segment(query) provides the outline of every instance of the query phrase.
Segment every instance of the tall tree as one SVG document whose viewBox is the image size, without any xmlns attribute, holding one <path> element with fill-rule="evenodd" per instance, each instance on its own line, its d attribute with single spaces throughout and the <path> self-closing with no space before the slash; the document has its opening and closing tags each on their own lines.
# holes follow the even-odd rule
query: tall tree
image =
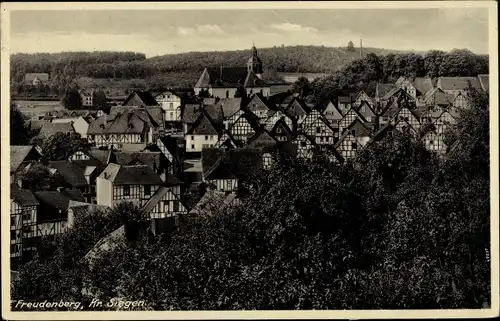
<svg viewBox="0 0 500 321">
<path fill-rule="evenodd" d="M 348 42 L 347 51 L 352 52 L 356 51 L 355 50 L 355 49 L 354 45 L 352 41 L 350 41 Z"/>
</svg>

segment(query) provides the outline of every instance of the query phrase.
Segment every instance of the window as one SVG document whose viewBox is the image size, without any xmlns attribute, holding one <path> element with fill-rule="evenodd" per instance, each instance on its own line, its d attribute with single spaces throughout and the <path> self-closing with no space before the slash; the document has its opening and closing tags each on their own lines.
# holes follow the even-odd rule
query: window
<svg viewBox="0 0 500 321">
<path fill-rule="evenodd" d="M 352 150 L 356 150 L 357 148 L 357 143 L 356 142 L 352 142 L 351 144 L 351 148 Z"/>
<path fill-rule="evenodd" d="M 15 226 L 16 224 L 16 220 L 15 216 L 11 216 L 11 226 Z"/>
<path fill-rule="evenodd" d="M 316 133 L 320 134 L 321 132 L 321 127 L 317 127 L 316 129 Z"/>
<path fill-rule="evenodd" d="M 178 212 L 179 210 L 179 202 L 177 201 L 175 201 L 173 202 L 174 212 Z"/>
<path fill-rule="evenodd" d="M 16 239 L 16 232 L 18 231 L 14 230 L 11 230 L 10 233 L 11 238 L 9 239 L 14 240 Z"/>
<path fill-rule="evenodd" d="M 170 103 L 169 105 L 170 109 L 173 109 L 173 103 Z"/>
<path fill-rule="evenodd" d="M 208 140 L 208 136 L 205 136 L 205 140 Z"/>
<path fill-rule="evenodd" d="M 151 193 L 151 186 L 149 185 L 145 185 L 144 188 L 144 195 L 145 195 L 149 196 Z"/>
<path fill-rule="evenodd" d="M 282 129 L 281 128 L 277 128 L 276 131 L 276 133 L 281 133 L 282 131 Z"/>
<path fill-rule="evenodd" d="M 23 213 L 23 221 L 27 221 L 31 220 L 31 213 Z"/>
<path fill-rule="evenodd" d="M 191 149 L 195 149 L 195 145 L 193 143 L 191 146 Z"/>
<path fill-rule="evenodd" d="M 123 195 L 125 196 L 129 196 L 130 194 L 130 186 L 126 185 L 127 186 L 123 186 Z"/>
<path fill-rule="evenodd" d="M 171 119 L 174 118 L 174 113 L 172 112 L 170 112 L 170 117 Z"/>
<path fill-rule="evenodd" d="M 366 110 L 365 106 L 364 105 L 361 109 L 361 112 L 365 112 Z"/>
<path fill-rule="evenodd" d="M 227 89 L 226 94 L 226 98 L 229 98 L 229 92 Z"/>
<path fill-rule="evenodd" d="M 307 146 L 306 142 L 300 142 L 300 146 L 302 147 L 306 147 Z"/>
<path fill-rule="evenodd" d="M 232 188 L 232 181 L 231 180 L 227 180 L 227 190 L 231 190 Z"/>
<path fill-rule="evenodd" d="M 429 140 L 429 144 L 432 145 L 434 145 L 434 141 L 433 140 Z"/>
<path fill-rule="evenodd" d="M 354 130 L 352 130 L 352 135 L 355 136 L 356 136 L 356 131 Z"/>
</svg>

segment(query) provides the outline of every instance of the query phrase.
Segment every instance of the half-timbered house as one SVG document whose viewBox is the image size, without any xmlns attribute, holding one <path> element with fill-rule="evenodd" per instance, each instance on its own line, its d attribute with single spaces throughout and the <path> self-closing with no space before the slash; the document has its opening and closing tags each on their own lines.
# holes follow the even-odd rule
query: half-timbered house
<svg viewBox="0 0 500 321">
<path fill-rule="evenodd" d="M 150 167 L 146 165 L 125 165 L 109 164 L 97 178 L 96 183 L 97 204 L 112 207 L 118 203 L 124 201 L 134 202 L 141 206 L 155 193 L 164 182 L 158 174 Z"/>
<path fill-rule="evenodd" d="M 326 106 L 323 110 L 322 112 L 323 114 L 330 124 L 333 124 L 337 126 L 344 115 L 343 114 L 340 110 L 332 101 L 328 101 L 327 105 Z"/>
<path fill-rule="evenodd" d="M 251 136 L 255 135 L 255 134 L 259 129 L 259 121 L 258 117 L 249 111 L 245 111 L 231 126 L 229 130 L 234 139 L 242 144 L 245 144 Z"/>
<path fill-rule="evenodd" d="M 251 112 L 258 117 L 259 123 L 263 124 L 269 118 L 270 112 L 276 109 L 272 103 L 265 97 L 261 93 L 257 93 L 250 97 L 250 101 L 246 104 L 245 109 Z"/>
<path fill-rule="evenodd" d="M 303 159 L 307 160 L 311 160 L 313 157 L 314 153 L 314 149 L 316 145 L 315 143 L 315 139 L 304 133 L 300 133 L 290 142 L 293 144 L 297 146 L 297 157 Z"/>
<path fill-rule="evenodd" d="M 10 254 L 12 265 L 15 267 L 21 264 L 27 256 L 29 257 L 34 248 L 27 246 L 25 239 L 28 238 L 36 227 L 37 217 L 37 207 L 39 204 L 33 193 L 29 190 L 21 189 L 14 185 L 11 185 L 10 198 Z"/>
</svg>

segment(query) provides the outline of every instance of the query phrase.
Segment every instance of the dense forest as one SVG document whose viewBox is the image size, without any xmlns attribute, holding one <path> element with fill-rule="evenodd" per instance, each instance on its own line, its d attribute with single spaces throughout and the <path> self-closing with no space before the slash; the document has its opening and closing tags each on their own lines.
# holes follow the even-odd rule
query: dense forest
<svg viewBox="0 0 500 321">
<path fill-rule="evenodd" d="M 12 299 L 87 302 L 94 298 L 107 302 L 111 298 L 130 300 L 145 300 L 148 309 L 166 310 L 339 309 L 408 309 L 481 308 L 490 305 L 490 249 L 489 95 L 472 90 L 471 109 L 463 111 L 448 136 L 460 143 L 447 157 L 441 158 L 426 149 L 421 140 L 403 133 L 381 136 L 360 152 L 356 158 L 341 167 L 320 160 L 312 164 L 277 155 L 270 171 L 255 173 L 246 186 L 248 191 L 240 206 L 230 207 L 210 204 L 195 217 L 187 217 L 182 227 L 162 239 L 138 232 L 145 218 L 138 209 L 125 204 L 109 212 L 95 212 L 77 219 L 73 228 L 61 236 L 55 247 L 42 247 L 37 258 L 23 267 L 12 287 Z M 125 237 L 116 241 L 107 251 L 94 253 L 93 260 L 82 259 L 100 238 L 122 225 L 125 225 Z"/>
</svg>

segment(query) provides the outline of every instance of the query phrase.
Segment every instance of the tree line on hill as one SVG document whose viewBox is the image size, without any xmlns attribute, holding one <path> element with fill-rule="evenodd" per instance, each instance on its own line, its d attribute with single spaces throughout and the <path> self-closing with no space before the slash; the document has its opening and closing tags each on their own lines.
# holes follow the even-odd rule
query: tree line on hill
<svg viewBox="0 0 500 321">
<path fill-rule="evenodd" d="M 343 309 L 407 309 L 480 308 L 490 305 L 490 249 L 489 130 L 489 99 L 488 94 L 472 91 L 470 110 L 463 111 L 451 135 L 461 143 L 444 160 L 427 150 L 421 140 L 404 133 L 382 136 L 359 153 L 357 157 L 341 167 L 321 160 L 311 164 L 287 157 L 276 157 L 270 171 L 256 173 L 244 187 L 250 187 L 238 207 L 209 205 L 198 215 L 186 218 L 184 226 L 159 239 L 136 232 L 106 251 L 97 254 L 90 265 L 82 258 L 102 236 L 134 217 L 136 222 L 144 220 L 136 208 L 125 205 L 114 211 L 114 215 L 93 214 L 79 218 L 68 234 L 64 234 L 50 254 L 40 253 L 36 259 L 22 268 L 12 288 L 12 299 L 56 301 L 60 299 L 89 302 L 92 297 L 105 301 L 114 298 L 145 300 L 148 309 L 162 310 Z"/>
<path fill-rule="evenodd" d="M 411 79 L 417 77 L 428 77 L 432 78 L 443 77 L 475 76 L 489 73 L 489 63 L 488 56 L 474 54 L 468 50 L 454 50 L 448 53 L 440 51 L 430 51 L 423 56 L 414 53 L 404 54 L 389 54 L 385 56 L 379 56 L 369 53 L 362 59 L 355 60 L 350 64 L 326 77 L 314 79 L 310 84 L 302 79 L 299 87 L 306 86 L 317 99 L 324 99 L 337 95 L 338 91 L 364 90 L 369 96 L 374 96 L 377 83 L 394 83 L 401 75 Z"/>
<path fill-rule="evenodd" d="M 145 79 L 149 86 L 194 86 L 199 74 L 205 67 L 234 66 L 244 66 L 250 54 L 249 50 L 219 52 L 193 52 L 160 56 L 146 59 L 144 54 L 125 52 L 86 52 L 51 54 L 16 54 L 11 56 L 11 91 L 17 94 L 30 94 L 37 93 L 62 95 L 68 86 L 80 77 L 105 78 L 120 80 L 137 78 Z M 402 75 L 415 76 L 428 75 L 432 77 L 445 76 L 467 76 L 488 73 L 488 56 L 475 54 L 467 50 L 454 50 L 450 52 L 432 51 L 425 54 L 392 51 L 373 48 L 364 48 L 365 57 L 360 59 L 356 48 L 336 48 L 312 46 L 279 47 L 259 49 L 259 55 L 268 74 L 272 74 L 276 71 L 283 72 L 310 72 L 333 73 L 325 82 L 333 82 L 342 87 L 351 84 L 358 86 L 361 81 L 365 86 L 374 81 L 389 81 Z M 51 74 L 51 81 L 38 88 L 24 83 L 24 75 L 30 72 L 43 72 Z M 170 73 L 176 77 L 169 77 Z"/>
</svg>

